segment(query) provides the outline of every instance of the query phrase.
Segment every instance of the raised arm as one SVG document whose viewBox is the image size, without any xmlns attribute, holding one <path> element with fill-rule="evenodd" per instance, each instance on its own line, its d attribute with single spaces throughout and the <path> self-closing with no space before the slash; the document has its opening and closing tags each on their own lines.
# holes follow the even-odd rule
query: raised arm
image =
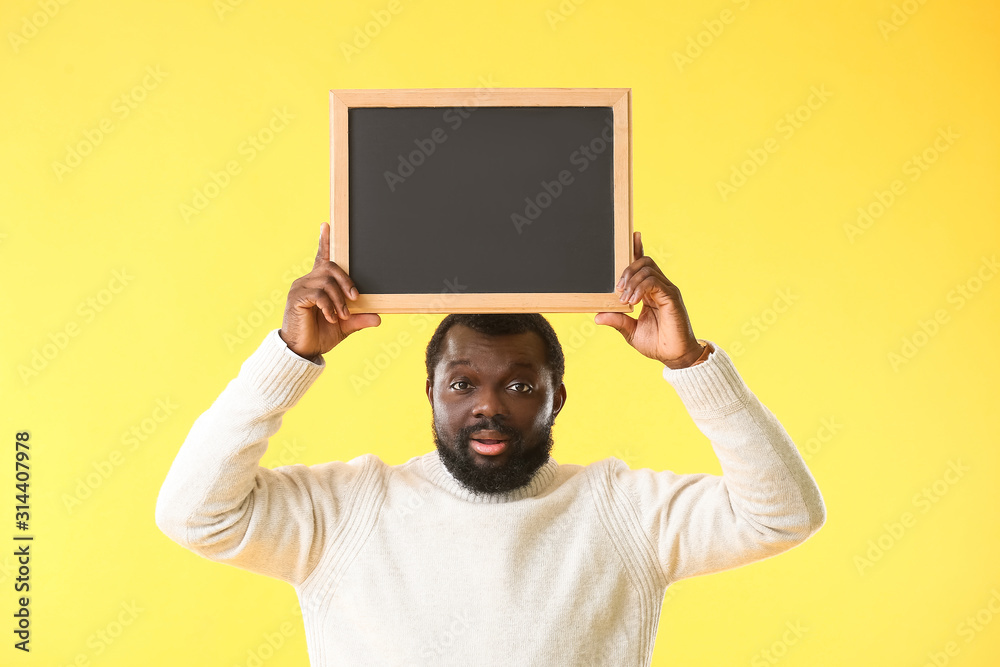
<svg viewBox="0 0 1000 667">
<path fill-rule="evenodd" d="M 381 323 L 377 314 L 349 314 L 345 298 L 356 298 L 357 292 L 346 273 L 329 260 L 329 226 L 322 225 L 319 248 L 313 270 L 291 284 L 282 329 L 271 331 L 212 405 L 195 422 L 161 486 L 155 510 L 156 525 L 173 540 L 203 556 L 297 584 L 302 582 L 315 567 L 327 538 L 323 531 L 344 521 L 351 509 L 351 500 L 374 469 L 375 457 L 368 455 L 346 462 L 337 461 L 314 466 L 294 465 L 271 470 L 258 466 L 269 439 L 279 430 L 283 414 L 296 404 L 326 366 L 322 356 L 354 331 Z"/>
<path fill-rule="evenodd" d="M 663 376 L 675 389 L 700 431 L 709 438 L 722 467 L 723 475 L 684 474 L 646 469 L 630 470 L 621 462 L 613 472 L 613 479 L 622 485 L 635 506 L 641 531 L 650 539 L 667 582 L 737 567 L 782 553 L 806 540 L 824 524 L 827 515 L 818 486 L 790 437 L 771 411 L 750 391 L 723 350 L 709 341 L 713 351 L 704 363 L 684 369 L 664 369 Z"/>
<path fill-rule="evenodd" d="M 802 542 L 824 525 L 826 512 L 819 488 L 784 428 L 745 384 L 726 353 L 708 340 L 704 346 L 696 339 L 678 288 L 670 282 L 651 258 L 643 255 L 639 232 L 632 239 L 636 260 L 625 269 L 618 287 L 622 300 L 633 305 L 642 299 L 644 308 L 636 320 L 622 313 L 598 313 L 595 322 L 615 327 L 640 354 L 664 363 L 663 376 L 675 389 L 699 429 L 710 439 L 723 470 L 723 476 L 704 474 L 679 475 L 669 471 L 631 470 L 621 461 L 611 470 L 611 482 L 620 492 L 615 495 L 634 507 L 627 515 L 637 519 L 637 529 L 650 541 L 667 582 L 727 569 L 775 555 Z"/>
</svg>

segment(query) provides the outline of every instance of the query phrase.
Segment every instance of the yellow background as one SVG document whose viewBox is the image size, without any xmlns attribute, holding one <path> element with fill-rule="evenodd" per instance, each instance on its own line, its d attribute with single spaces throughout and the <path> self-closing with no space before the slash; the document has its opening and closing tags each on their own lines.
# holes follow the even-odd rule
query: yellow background
<svg viewBox="0 0 1000 667">
<path fill-rule="evenodd" d="M 681 289 L 696 333 L 728 350 L 749 386 L 780 419 L 807 458 L 828 506 L 828 524 L 810 541 L 777 558 L 675 585 L 664 602 L 653 665 L 925 665 L 995 665 L 1000 657 L 1000 621 L 987 605 L 1000 587 L 997 383 L 1000 284 L 987 264 L 1000 249 L 998 228 L 1000 9 L 985 0 L 829 3 L 564 1 L 472 2 L 405 0 L 362 49 L 344 51 L 389 2 L 73 2 L 9 0 L 0 9 L 4 45 L 0 50 L 0 329 L 3 453 L 0 570 L 2 665 L 249 665 L 270 638 L 281 645 L 263 665 L 306 665 L 306 641 L 291 586 L 200 558 L 168 540 L 153 524 L 155 496 L 188 430 L 280 318 L 290 281 L 310 270 L 320 223 L 329 219 L 329 88 L 428 87 L 632 87 L 634 220 L 649 253 Z M 396 465 L 433 448 L 423 369 L 424 347 L 440 316 L 386 315 L 380 328 L 361 332 L 326 357 L 330 368 L 285 420 L 262 463 L 345 461 L 370 450 Z M 579 464 L 617 455 L 633 467 L 719 473 L 718 462 L 653 361 L 640 356 L 615 331 L 593 325 L 593 314 L 549 315 L 566 349 L 568 402 L 555 427 L 555 459 Z M 13 438 L 22 429 L 31 432 L 32 653 L 13 650 Z M 201 213 L 186 221 L 180 210 L 232 159 L 242 168 Z M 717 186 L 771 138 L 779 147 L 727 198 Z M 239 146 L 268 125 L 276 109 L 295 116 L 251 161 Z M 860 207 L 872 207 L 897 179 L 905 189 L 860 235 L 848 233 Z M 411 339 L 367 387 L 352 382 L 405 332 Z M 68 173 L 57 165 L 103 125 L 112 128 Z M 915 181 L 906 170 L 924 151 L 933 160 Z M 934 138 L 950 127 L 954 139 L 939 153 Z M 801 122 L 791 135 L 778 123 L 797 112 Z M 954 461 L 967 468 L 960 478 L 946 472 Z M 37 352 L 42 370 L 25 374 Z M 973 297 L 958 305 L 959 284 Z M 935 501 L 918 501 L 925 486 Z"/>
</svg>

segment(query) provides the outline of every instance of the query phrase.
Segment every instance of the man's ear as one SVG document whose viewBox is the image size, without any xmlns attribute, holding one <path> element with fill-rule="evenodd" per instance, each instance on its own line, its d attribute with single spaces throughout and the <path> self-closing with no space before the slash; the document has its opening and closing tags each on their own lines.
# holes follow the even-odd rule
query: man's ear
<svg viewBox="0 0 1000 667">
<path fill-rule="evenodd" d="M 426 391 L 427 397 L 432 407 L 433 407 L 433 385 L 430 379 L 431 378 L 427 378 L 426 383 Z"/>
<path fill-rule="evenodd" d="M 567 393 L 565 383 L 561 383 L 559 388 L 556 390 L 553 402 L 553 420 L 557 415 L 565 404 Z"/>
</svg>

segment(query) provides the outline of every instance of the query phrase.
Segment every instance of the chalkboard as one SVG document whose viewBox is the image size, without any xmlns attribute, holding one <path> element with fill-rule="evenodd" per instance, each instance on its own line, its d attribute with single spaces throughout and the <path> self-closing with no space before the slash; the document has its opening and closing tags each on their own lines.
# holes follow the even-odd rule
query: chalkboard
<svg viewBox="0 0 1000 667">
<path fill-rule="evenodd" d="M 630 312 L 633 307 L 619 302 L 613 287 L 631 260 L 631 194 L 630 89 L 407 89 L 403 90 L 332 90 L 331 100 L 331 258 L 349 273 L 362 296 L 350 305 L 352 312 Z"/>
</svg>

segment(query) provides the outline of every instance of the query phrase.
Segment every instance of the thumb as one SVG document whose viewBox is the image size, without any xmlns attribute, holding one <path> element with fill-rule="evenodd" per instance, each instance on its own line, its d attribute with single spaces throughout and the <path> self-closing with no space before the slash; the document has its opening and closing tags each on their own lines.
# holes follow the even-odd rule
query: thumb
<svg viewBox="0 0 1000 667">
<path fill-rule="evenodd" d="M 375 327 L 380 325 L 381 319 L 379 315 L 374 313 L 363 313 L 361 314 L 351 314 L 348 319 L 341 323 L 341 330 L 345 336 L 362 329 L 370 327 Z"/>
<path fill-rule="evenodd" d="M 595 320 L 596 324 L 609 326 L 619 331 L 625 337 L 626 341 L 630 340 L 636 328 L 636 320 L 622 313 L 608 312 L 601 312 L 596 315 Z"/>
</svg>

